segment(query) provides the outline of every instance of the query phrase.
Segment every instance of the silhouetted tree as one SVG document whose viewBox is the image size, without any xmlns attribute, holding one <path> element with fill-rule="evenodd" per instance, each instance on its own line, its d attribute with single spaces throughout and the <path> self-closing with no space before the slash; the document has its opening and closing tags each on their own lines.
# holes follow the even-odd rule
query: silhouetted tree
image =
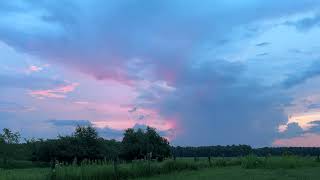
<svg viewBox="0 0 320 180">
<path fill-rule="evenodd" d="M 6 165 L 9 157 L 13 157 L 16 151 L 15 152 L 15 147 L 14 145 L 19 143 L 20 138 L 20 134 L 17 132 L 15 132 L 15 133 L 10 130 L 6 128 L 4 128 L 2 133 L 0 135 L 0 158 L 1 156 L 3 160 L 3 164 Z"/>
<path fill-rule="evenodd" d="M 33 143 L 33 161 L 42 161 L 49 162 L 54 159 L 65 162 L 72 163 L 76 158 L 78 163 L 79 163 L 85 159 L 92 160 L 113 159 L 119 151 L 120 147 L 120 143 L 113 140 L 106 140 L 98 136 L 97 130 L 90 126 L 77 126 L 74 133 L 69 136 L 59 136 L 58 139 L 44 140 L 46 141 L 41 140 Z"/>
<path fill-rule="evenodd" d="M 164 138 L 159 135 L 154 128 L 148 127 L 147 128 L 147 129 L 143 131 L 142 129 L 135 130 L 131 128 L 127 129 L 124 134 L 124 137 L 122 141 L 122 152 L 121 156 L 126 160 L 141 159 L 145 158 L 149 155 L 151 159 L 156 159 L 161 160 L 165 158 L 166 157 L 170 156 L 170 146 L 168 141 Z"/>
<path fill-rule="evenodd" d="M 6 128 L 5 129 L 4 127 L 3 132 L 4 133 L 0 134 L 0 143 L 9 144 L 15 144 L 19 143 L 20 137 L 20 133 L 18 132 L 13 133 L 12 131 Z"/>
</svg>

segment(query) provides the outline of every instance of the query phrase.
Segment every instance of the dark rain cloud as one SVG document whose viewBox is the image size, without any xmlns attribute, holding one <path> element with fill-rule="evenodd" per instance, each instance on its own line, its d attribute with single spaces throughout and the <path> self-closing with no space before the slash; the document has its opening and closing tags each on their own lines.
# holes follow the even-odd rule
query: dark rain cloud
<svg viewBox="0 0 320 180">
<path fill-rule="evenodd" d="M 281 93 L 276 87 L 266 87 L 261 85 L 253 79 L 246 79 L 245 72 L 246 67 L 240 63 L 234 63 L 222 61 L 217 62 L 207 63 L 193 68 L 186 66 L 184 70 L 177 79 L 176 90 L 174 93 L 166 95 L 150 104 L 145 104 L 145 106 L 160 109 L 160 113 L 165 117 L 173 117 L 177 118 L 182 134 L 175 139 L 172 143 L 185 145 L 232 144 L 242 143 L 257 146 L 262 146 L 271 143 L 277 136 L 277 128 L 279 124 L 286 122 L 287 118 L 280 106 L 290 102 L 290 98 Z"/>
</svg>

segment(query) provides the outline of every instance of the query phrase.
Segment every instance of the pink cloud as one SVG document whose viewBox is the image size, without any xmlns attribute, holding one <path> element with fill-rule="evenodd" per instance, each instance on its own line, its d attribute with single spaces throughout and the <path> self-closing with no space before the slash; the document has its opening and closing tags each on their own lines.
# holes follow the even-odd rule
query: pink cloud
<svg viewBox="0 0 320 180">
<path fill-rule="evenodd" d="M 88 105 L 90 103 L 86 101 L 75 101 L 74 104 L 83 105 Z"/>
<path fill-rule="evenodd" d="M 37 72 L 42 70 L 44 68 L 33 65 L 31 65 L 31 67 L 30 65 L 28 70 L 31 72 Z"/>
<path fill-rule="evenodd" d="M 100 103 L 84 101 L 77 101 L 73 103 L 80 108 L 83 108 L 83 113 L 87 110 L 96 114 L 90 118 L 95 127 L 104 128 L 106 127 L 119 130 L 123 130 L 128 128 L 132 128 L 134 125 L 139 124 L 147 125 L 155 128 L 160 131 L 171 131 L 166 138 L 171 140 L 175 138 L 176 134 L 177 124 L 176 119 L 172 118 L 170 119 L 166 118 L 166 119 L 162 117 L 158 111 L 151 109 L 136 107 L 119 105 L 111 103 Z M 134 109 L 134 111 L 131 110 Z"/>
<path fill-rule="evenodd" d="M 293 147 L 320 147 L 320 135 L 318 134 L 311 133 L 307 133 L 300 136 L 291 138 L 282 139 L 278 139 L 273 142 L 273 145 L 276 146 Z"/>
<path fill-rule="evenodd" d="M 129 118 L 128 113 L 128 108 L 112 102 L 107 103 L 103 103 L 86 101 L 75 101 L 77 102 L 73 102 L 75 106 L 79 108 L 82 112 L 86 112 L 91 116 L 87 119 L 91 119 L 93 124 L 97 127 L 101 128 L 108 127 L 115 129 L 124 129 L 130 127 L 136 123 L 133 120 Z"/>
<path fill-rule="evenodd" d="M 30 65 L 25 72 L 27 73 L 25 74 L 30 74 L 35 72 L 39 72 L 43 70 L 44 68 L 49 67 L 49 64 L 45 64 L 40 66 L 34 65 Z"/>
<path fill-rule="evenodd" d="M 79 86 L 79 83 L 74 83 L 70 84 L 56 88 L 52 89 L 44 90 L 34 90 L 29 92 L 29 94 L 33 97 L 41 99 L 48 98 L 65 98 L 67 93 L 69 93 L 75 90 L 76 87 Z"/>
</svg>

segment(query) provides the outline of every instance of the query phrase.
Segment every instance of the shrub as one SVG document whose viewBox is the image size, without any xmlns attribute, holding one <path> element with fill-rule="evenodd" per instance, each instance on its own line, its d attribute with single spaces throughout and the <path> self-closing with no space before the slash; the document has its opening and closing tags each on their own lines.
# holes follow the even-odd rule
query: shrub
<svg viewBox="0 0 320 180">
<path fill-rule="evenodd" d="M 317 163 L 310 158 L 306 157 L 290 156 L 283 156 L 279 157 L 270 157 L 265 159 L 266 163 L 265 164 L 265 168 L 272 169 L 278 168 L 291 169 L 301 167 L 310 167 L 317 166 Z"/>
<path fill-rule="evenodd" d="M 252 169 L 262 167 L 264 166 L 264 161 L 257 157 L 258 156 L 253 155 L 249 155 L 249 156 L 244 157 L 241 162 L 241 166 L 244 168 L 248 169 Z"/>
<path fill-rule="evenodd" d="M 220 159 L 217 159 L 213 161 L 213 165 L 216 167 L 225 167 L 227 165 L 227 161 L 224 159 L 218 158 Z"/>
<path fill-rule="evenodd" d="M 242 164 L 241 158 L 230 158 L 230 160 L 229 158 L 227 162 L 226 160 L 226 166 L 236 166 L 241 165 L 241 162 Z"/>
<path fill-rule="evenodd" d="M 252 155 L 251 155 L 242 159 L 242 160 L 241 164 L 243 168 L 250 169 L 257 168 L 278 169 L 291 169 L 301 167 L 310 167 L 319 166 L 318 163 L 311 158 L 306 157 L 290 156 L 287 155 L 279 157 L 270 157 L 260 158 L 256 156 Z"/>
</svg>

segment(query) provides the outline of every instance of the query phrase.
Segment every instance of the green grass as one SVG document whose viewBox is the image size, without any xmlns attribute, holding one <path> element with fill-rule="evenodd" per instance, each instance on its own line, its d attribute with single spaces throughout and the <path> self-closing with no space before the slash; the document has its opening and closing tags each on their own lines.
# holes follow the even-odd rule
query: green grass
<svg viewBox="0 0 320 180">
<path fill-rule="evenodd" d="M 46 168 L 33 168 L 29 169 L 18 169 L 6 170 L 0 169 L 0 180 L 40 180 L 49 179 L 50 175 L 50 169 Z"/>
<path fill-rule="evenodd" d="M 161 163 L 155 162 L 150 162 L 150 163 L 146 161 L 130 163 L 131 164 L 122 164 L 117 166 L 116 174 L 113 164 L 105 165 L 92 165 L 72 166 L 57 168 L 56 171 L 56 178 L 59 179 L 77 180 L 80 179 L 84 180 L 97 179 L 101 180 L 116 179 L 116 175 L 120 179 L 127 179 L 140 177 L 151 176 L 162 174 L 168 174 L 174 172 L 190 170 L 197 170 L 207 168 L 209 167 L 209 163 L 203 160 L 195 162 L 190 160 L 179 160 L 175 161 L 171 160 L 166 161 Z"/>
<path fill-rule="evenodd" d="M 5 169 L 23 169 L 32 168 L 45 167 L 49 167 L 49 163 L 38 162 L 34 162 L 25 160 L 8 160 L 5 164 L 3 159 L 0 159 L 0 168 Z"/>
<path fill-rule="evenodd" d="M 166 175 L 162 175 L 146 178 L 138 178 L 138 180 L 320 180 L 320 167 L 306 167 L 295 169 L 244 169 L 239 166 L 232 166 L 234 167 L 212 168 L 204 169 L 197 171 L 179 172 Z"/>
<path fill-rule="evenodd" d="M 0 180 L 44 180 L 48 179 L 67 180 L 101 180 L 124 179 L 172 179 L 242 179 L 280 179 L 277 177 L 284 177 L 282 179 L 299 179 L 303 180 L 314 179 L 320 179 L 320 162 L 317 162 L 314 157 L 304 157 L 290 156 L 261 158 L 254 156 L 249 156 L 242 158 L 212 158 L 210 163 L 207 158 L 200 158 L 196 161 L 192 158 L 180 158 L 175 161 L 171 160 L 167 160 L 161 163 L 157 162 L 137 161 L 130 163 L 117 165 L 115 169 L 112 163 L 106 163 L 102 165 L 98 163 L 84 164 L 80 166 L 57 166 L 54 173 L 48 168 L 0 170 Z"/>
<path fill-rule="evenodd" d="M 262 168 L 267 169 L 277 169 L 282 168 L 289 169 L 303 167 L 315 167 L 320 165 L 320 163 L 316 161 L 317 160 L 313 157 L 307 157 L 291 156 L 271 157 L 266 157 L 262 158 L 251 155 L 246 157 L 242 158 L 241 163 L 242 167 L 248 169 Z"/>
</svg>

